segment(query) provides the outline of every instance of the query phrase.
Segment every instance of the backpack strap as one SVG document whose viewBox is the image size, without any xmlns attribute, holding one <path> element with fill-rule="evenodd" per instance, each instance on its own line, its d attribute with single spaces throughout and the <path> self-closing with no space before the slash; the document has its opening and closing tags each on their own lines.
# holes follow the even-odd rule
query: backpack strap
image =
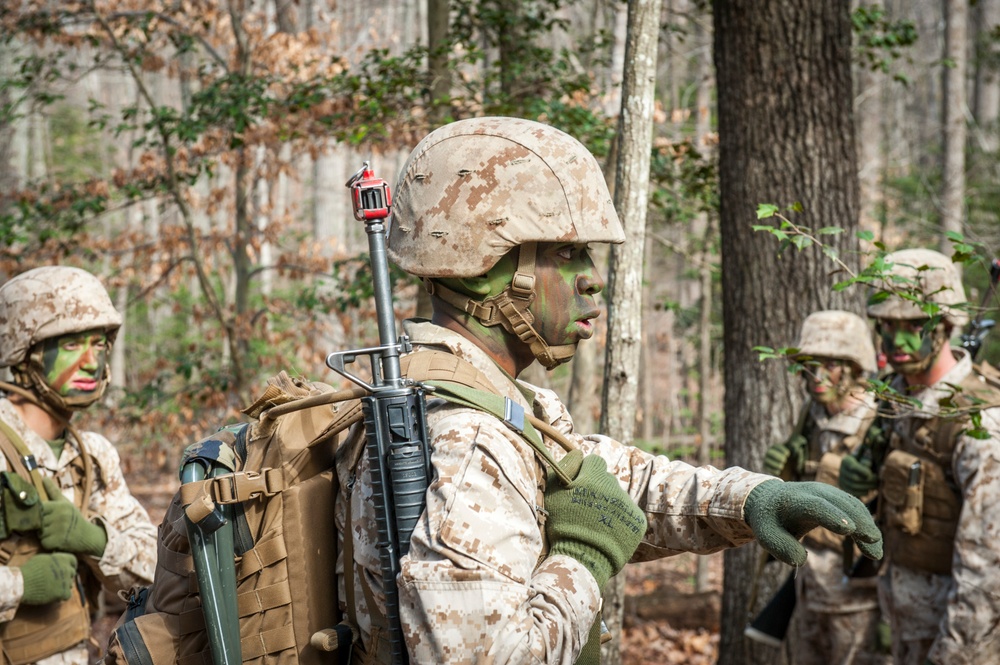
<svg viewBox="0 0 1000 665">
<path fill-rule="evenodd" d="M 47 497 L 42 481 L 42 477 L 38 469 L 37 461 L 20 436 L 7 423 L 0 419 L 0 450 L 7 459 L 12 469 L 21 477 L 34 485 L 40 496 Z"/>
<path fill-rule="evenodd" d="M 458 405 L 474 408 L 494 415 L 531 445 L 537 456 L 545 463 L 568 485 L 572 480 L 559 466 L 544 443 L 538 431 L 539 427 L 568 451 L 576 448 L 573 444 L 559 432 L 536 417 L 527 413 L 521 405 L 506 397 L 502 397 L 494 393 L 477 390 L 455 382 L 447 381 L 426 381 L 422 383 L 435 389 L 433 394 Z"/>
<path fill-rule="evenodd" d="M 433 395 L 459 405 L 480 410 L 495 416 L 529 443 L 539 458 L 565 482 L 571 481 L 557 464 L 542 440 L 540 433 L 550 438 L 568 452 L 578 447 L 563 434 L 541 419 L 528 412 L 518 403 L 498 393 L 492 382 L 475 366 L 453 354 L 426 349 L 400 357 L 401 371 L 407 377 L 433 389 Z"/>
</svg>

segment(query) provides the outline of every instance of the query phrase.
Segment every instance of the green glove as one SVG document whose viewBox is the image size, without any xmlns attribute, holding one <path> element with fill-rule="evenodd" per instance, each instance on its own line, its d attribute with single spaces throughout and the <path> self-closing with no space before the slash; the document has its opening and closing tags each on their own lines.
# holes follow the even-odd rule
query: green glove
<svg viewBox="0 0 1000 665">
<path fill-rule="evenodd" d="M 103 555 L 107 542 L 107 536 L 102 526 L 87 521 L 73 503 L 66 499 L 57 485 L 50 478 L 43 478 L 43 484 L 47 493 L 53 499 L 42 503 L 42 523 L 40 537 L 41 543 L 44 548 L 51 551 L 81 553 L 99 557 Z"/>
<path fill-rule="evenodd" d="M 23 580 L 24 591 L 21 602 L 30 605 L 40 605 L 70 598 L 76 575 L 77 559 L 73 554 L 58 552 L 50 554 L 39 554 L 32 557 L 20 568 Z"/>
<path fill-rule="evenodd" d="M 7 471 L 0 473 L 0 483 L 3 487 L 3 506 L 4 520 L 8 531 L 28 532 L 40 529 L 42 520 L 41 503 L 38 492 L 32 483 L 24 479 L 16 473 Z"/>
<path fill-rule="evenodd" d="M 878 487 L 878 477 L 869 464 L 856 458 L 852 455 L 846 455 L 841 462 L 838 484 L 841 489 L 857 497 L 862 497 Z"/>
<path fill-rule="evenodd" d="M 884 620 L 880 620 L 876 628 L 876 653 L 891 654 L 892 640 L 890 624 Z"/>
<path fill-rule="evenodd" d="M 772 445 L 765 453 L 764 462 L 764 471 L 770 475 L 781 476 L 791 462 L 791 475 L 800 475 L 804 472 L 807 455 L 808 443 L 807 439 L 801 434 L 794 434 L 785 442 Z"/>
<path fill-rule="evenodd" d="M 558 464 L 573 481 L 566 487 L 550 470 L 545 495 L 545 507 L 549 514 L 546 525 L 551 555 L 560 554 L 572 557 L 588 568 L 602 589 L 610 577 L 618 572 L 631 557 L 646 533 L 647 522 L 644 514 L 619 484 L 617 478 L 608 472 L 606 463 L 601 457 L 594 455 L 585 456 L 579 451 L 572 451 Z"/>
<path fill-rule="evenodd" d="M 755 487 L 746 498 L 743 517 L 762 547 L 780 561 L 797 567 L 805 564 L 806 552 L 797 539 L 819 525 L 838 534 L 851 537 L 864 555 L 874 559 L 882 559 L 882 537 L 869 512 L 859 500 L 827 484 L 816 482 L 787 482 L 768 480 Z"/>
<path fill-rule="evenodd" d="M 779 476 L 784 470 L 791 455 L 791 449 L 784 443 L 776 443 L 769 447 L 765 454 L 763 465 L 764 472 L 773 476 Z"/>
</svg>

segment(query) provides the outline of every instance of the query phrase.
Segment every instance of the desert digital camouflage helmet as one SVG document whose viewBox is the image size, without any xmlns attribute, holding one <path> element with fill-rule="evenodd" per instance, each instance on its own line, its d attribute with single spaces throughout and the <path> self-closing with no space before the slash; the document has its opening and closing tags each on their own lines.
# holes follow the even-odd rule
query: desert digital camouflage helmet
<svg viewBox="0 0 1000 665">
<path fill-rule="evenodd" d="M 944 320 L 954 328 L 961 328 L 968 320 L 968 314 L 962 307 L 966 302 L 965 292 L 959 273 L 950 259 L 937 251 L 917 248 L 900 250 L 886 255 L 883 262 L 889 267 L 881 288 L 891 294 L 888 298 L 868 304 L 867 315 L 872 318 L 906 320 L 925 319 L 930 317 L 921 307 L 919 303 L 896 294 L 893 290 L 911 294 L 939 306 Z"/>
<path fill-rule="evenodd" d="M 457 121 L 433 131 L 415 147 L 402 169 L 394 193 L 393 215 L 388 237 L 388 256 L 405 271 L 424 278 L 429 291 L 488 326 L 500 325 L 526 342 L 543 365 L 549 369 L 571 358 L 576 345 L 550 346 L 537 334 L 529 307 L 534 298 L 534 266 L 537 242 L 596 243 L 623 243 L 624 231 L 616 213 L 602 172 L 594 156 L 575 138 L 549 125 L 517 118 L 487 117 Z M 509 286 L 499 295 L 479 302 L 447 288 L 433 278 L 468 278 L 485 274 L 513 248 L 519 248 L 518 265 Z"/>
<path fill-rule="evenodd" d="M 798 343 L 799 356 L 827 358 L 850 361 L 856 365 L 865 373 L 874 373 L 877 369 L 875 350 L 868 324 L 858 315 L 850 312 L 838 310 L 827 310 L 812 313 L 803 322 Z"/>
</svg>

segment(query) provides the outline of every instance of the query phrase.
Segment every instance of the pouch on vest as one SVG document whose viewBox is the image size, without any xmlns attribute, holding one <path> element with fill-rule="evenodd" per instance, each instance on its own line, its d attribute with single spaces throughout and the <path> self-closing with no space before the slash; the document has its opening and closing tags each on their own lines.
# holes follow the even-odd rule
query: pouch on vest
<svg viewBox="0 0 1000 665">
<path fill-rule="evenodd" d="M 42 517 L 40 497 L 36 489 L 31 483 L 12 472 L 2 472 L 0 476 L 0 484 L 3 488 L 3 518 L 6 531 L 2 537 L 6 537 L 8 532 L 26 532 L 35 531 L 41 528 Z"/>
<path fill-rule="evenodd" d="M 924 486 L 924 466 L 922 460 L 915 455 L 899 450 L 893 450 L 886 458 L 881 474 L 880 507 L 887 528 L 897 528 L 910 535 L 920 534 L 923 522 Z"/>
</svg>

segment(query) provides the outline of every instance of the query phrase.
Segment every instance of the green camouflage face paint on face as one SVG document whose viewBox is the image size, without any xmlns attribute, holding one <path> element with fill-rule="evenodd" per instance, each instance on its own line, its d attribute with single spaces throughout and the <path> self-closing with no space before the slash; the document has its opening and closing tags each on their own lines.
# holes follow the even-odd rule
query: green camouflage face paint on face
<svg viewBox="0 0 1000 665">
<path fill-rule="evenodd" d="M 67 335 L 47 340 L 43 343 L 43 369 L 46 380 L 50 387 L 61 396 L 68 397 L 90 394 L 100 389 L 106 369 L 108 348 L 106 335 L 98 330 Z"/>
<path fill-rule="evenodd" d="M 882 335 L 883 345 L 887 352 L 894 351 L 898 351 L 912 355 L 918 354 L 930 339 L 930 335 L 925 335 L 921 332 L 915 332 L 904 330 L 897 330 L 894 334 L 888 333 Z"/>
<path fill-rule="evenodd" d="M 946 340 L 941 324 L 930 330 L 926 330 L 925 322 L 916 321 L 910 322 L 897 322 L 891 323 L 885 322 L 881 324 L 880 336 L 882 341 L 882 347 L 890 363 L 896 371 L 904 375 L 919 374 L 928 368 Z"/>
<path fill-rule="evenodd" d="M 604 284 L 586 246 L 582 244 L 560 244 L 552 243 L 540 245 L 535 284 L 536 299 L 529 308 L 536 318 L 535 327 L 541 337 L 550 345 L 574 344 L 593 335 L 594 327 L 592 322 L 600 313 L 594 296 L 603 289 Z"/>
</svg>

